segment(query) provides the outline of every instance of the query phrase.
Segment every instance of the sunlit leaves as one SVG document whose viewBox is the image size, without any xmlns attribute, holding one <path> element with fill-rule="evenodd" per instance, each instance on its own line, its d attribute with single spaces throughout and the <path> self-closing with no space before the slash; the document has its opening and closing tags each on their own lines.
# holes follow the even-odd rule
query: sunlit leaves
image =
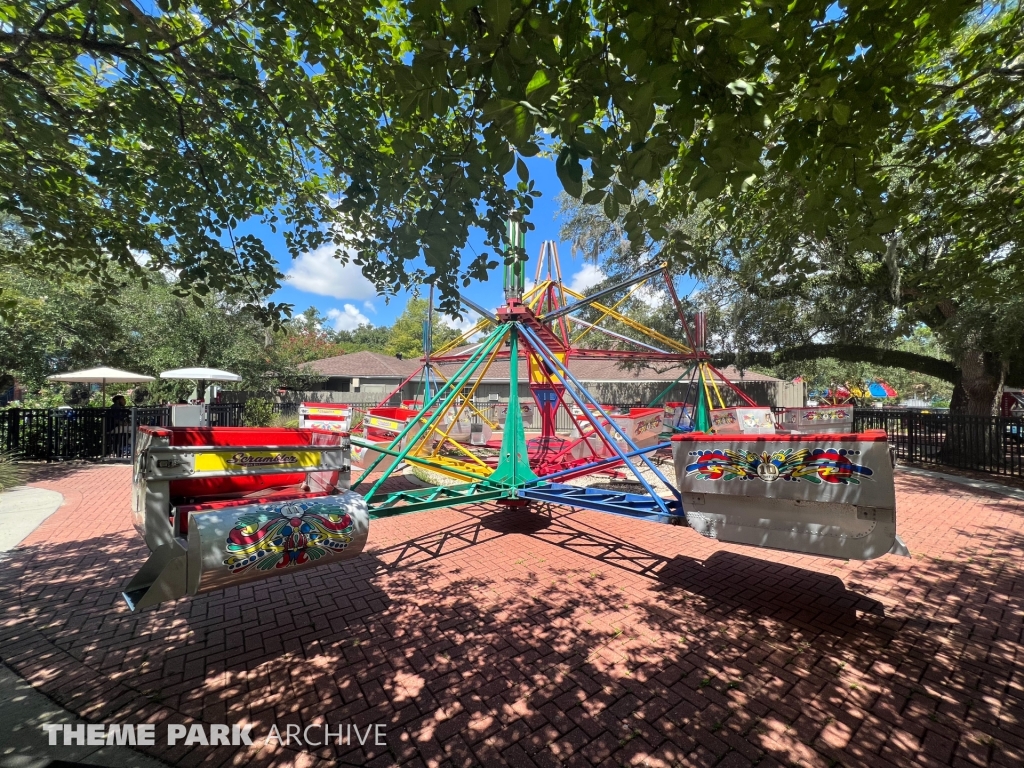
<svg viewBox="0 0 1024 768">
<path fill-rule="evenodd" d="M 920 114 L 928 102 L 915 75 L 925 61 L 922 52 L 949 37 L 970 3 L 926 0 L 844 7 L 844 14 L 823 24 L 830 3 L 673 3 L 663 0 L 626 4 L 618 0 L 411 0 L 378 0 L 366 6 L 270 0 L 230 8 L 218 0 L 199 0 L 188 7 L 168 1 L 159 14 L 126 15 L 114 0 L 88 0 L 51 16 L 12 61 L 43 84 L 41 90 L 1 73 L 0 109 L 21 143 L 0 141 L 0 194 L 37 235 L 44 259 L 99 268 L 108 257 L 131 267 L 133 250 L 149 252 L 154 266 L 176 269 L 185 282 L 247 293 L 255 303 L 278 284 L 275 254 L 260 240 L 241 241 L 229 235 L 262 218 L 282 231 L 291 257 L 333 241 L 386 294 L 423 280 L 437 282 L 444 310 L 457 313 L 457 286 L 487 277 L 488 265 L 504 251 L 502 220 L 513 212 L 528 221 L 536 191 L 517 159 L 551 151 L 564 190 L 620 220 L 631 243 L 664 235 L 664 222 L 720 197 L 723 221 L 740 215 L 730 196 L 754 190 L 767 167 L 785 169 L 803 185 L 808 219 L 825 232 L 848 206 L 891 207 L 893 195 L 873 178 L 881 138 L 897 127 L 939 133 L 952 129 L 923 126 Z M 11 5 L 16 28 L 31 31 L 45 6 L 43 0 Z M 102 51 L 85 44 L 90 8 L 105 20 Z M 487 251 L 462 257 L 472 228 L 483 229 Z M 984 112 L 990 131 L 1006 131 L 1008 117 Z M 44 35 L 60 31 L 78 42 L 57 44 Z M 0 39 L 0 55 L 15 51 L 15 42 Z M 101 67 L 94 74 L 82 66 L 90 58 Z"/>
</svg>

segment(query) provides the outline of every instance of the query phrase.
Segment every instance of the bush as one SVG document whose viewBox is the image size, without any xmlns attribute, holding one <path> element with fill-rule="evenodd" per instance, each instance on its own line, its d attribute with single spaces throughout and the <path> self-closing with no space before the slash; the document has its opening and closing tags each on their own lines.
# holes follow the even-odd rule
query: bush
<svg viewBox="0 0 1024 768">
<path fill-rule="evenodd" d="M 0 453 L 0 492 L 2 492 L 24 483 L 24 469 L 16 462 L 11 454 Z"/>
<path fill-rule="evenodd" d="M 9 402 L 7 408 L 54 408 L 64 404 L 64 385 L 49 385 L 42 388 L 43 389 L 36 393 L 24 392 L 21 400 Z"/>
<path fill-rule="evenodd" d="M 299 419 L 298 415 L 294 415 L 276 414 L 273 421 L 273 425 L 277 427 L 288 428 L 299 428 Z"/>
<path fill-rule="evenodd" d="M 261 398 L 251 398 L 246 401 L 243 413 L 243 422 L 246 427 L 267 427 L 273 424 L 275 416 L 273 412 L 273 404 L 270 400 Z"/>
</svg>

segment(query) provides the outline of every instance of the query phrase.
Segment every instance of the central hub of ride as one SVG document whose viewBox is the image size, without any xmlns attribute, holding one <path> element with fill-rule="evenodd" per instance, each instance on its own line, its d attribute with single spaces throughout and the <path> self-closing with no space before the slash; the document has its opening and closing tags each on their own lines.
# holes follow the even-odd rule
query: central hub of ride
<svg viewBox="0 0 1024 768">
<path fill-rule="evenodd" d="M 438 383 L 437 390 L 425 391 L 422 403 L 388 443 L 353 440 L 357 451 L 365 451 L 364 471 L 354 484 L 356 488 L 380 467 L 385 471 L 366 493 L 374 517 L 475 501 L 552 501 L 567 494 L 575 505 L 670 522 L 680 517 L 679 495 L 648 455 L 668 446 L 659 442 L 662 409 L 645 409 L 643 416 L 657 415 L 657 428 L 640 420 L 639 413 L 610 414 L 570 371 L 570 358 L 583 353 L 592 359 L 624 360 L 653 351 L 675 361 L 693 356 L 692 348 L 666 338 L 669 353 L 638 341 L 640 350 L 578 349 L 578 339 L 593 330 L 625 338 L 598 326 L 606 319 L 638 325 L 616 310 L 635 290 L 608 307 L 597 302 L 665 274 L 662 266 L 583 297 L 563 284 L 554 243 L 545 242 L 534 282 L 526 289 L 524 238 L 517 224 L 511 222 L 505 263 L 505 302 L 493 312 L 462 296 L 462 302 L 482 316 L 478 323 L 458 341 L 438 350 L 425 348 L 423 362 Z M 634 475 L 644 494 L 625 494 L 560 485 L 570 479 L 597 472 Z M 404 463 L 418 471 L 451 479 L 441 487 L 378 494 L 394 468 Z M 482 404 L 479 398 L 496 376 L 509 382 L 507 403 L 488 395 Z M 588 306 L 601 316 L 592 324 L 572 314 Z M 533 403 L 521 400 L 521 385 L 528 386 Z"/>
</svg>

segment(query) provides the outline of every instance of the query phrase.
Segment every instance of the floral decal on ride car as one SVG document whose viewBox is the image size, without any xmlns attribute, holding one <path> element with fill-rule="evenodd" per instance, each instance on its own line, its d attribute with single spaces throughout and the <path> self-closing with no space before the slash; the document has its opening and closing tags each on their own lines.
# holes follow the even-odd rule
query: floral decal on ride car
<svg viewBox="0 0 1024 768">
<path fill-rule="evenodd" d="M 715 449 L 704 451 L 692 451 L 688 454 L 694 458 L 686 467 L 687 474 L 702 480 L 721 481 L 758 479 L 765 482 L 784 481 L 805 481 L 817 484 L 823 483 L 840 484 L 859 484 L 860 478 L 869 477 L 874 473 L 869 467 L 855 463 L 851 458 L 860 454 L 857 450 L 826 448 L 801 448 L 759 453 L 726 449 Z"/>
</svg>

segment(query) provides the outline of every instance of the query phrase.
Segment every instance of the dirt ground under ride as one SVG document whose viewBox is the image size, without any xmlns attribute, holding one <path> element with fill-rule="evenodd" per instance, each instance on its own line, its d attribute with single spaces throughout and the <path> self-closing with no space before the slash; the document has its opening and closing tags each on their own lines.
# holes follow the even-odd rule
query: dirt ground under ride
<svg viewBox="0 0 1024 768">
<path fill-rule="evenodd" d="M 123 465 L 49 468 L 34 484 L 63 493 L 65 503 L 10 555 L 0 576 L 0 657 L 54 702 L 97 723 L 251 723 L 253 747 L 162 746 L 139 748 L 173 765 L 495 765 L 920 766 L 1024 765 L 1024 577 L 1024 502 L 928 477 L 897 472 L 899 530 L 914 557 L 844 562 L 718 544 L 689 530 L 565 508 L 505 511 L 492 504 L 439 510 L 372 522 L 367 550 L 358 560 L 129 613 L 119 592 L 148 554 L 129 521 L 131 468 Z M 387 744 L 300 749 L 265 744 L 270 728 L 324 723 L 385 724 Z M 396 475 L 389 483 L 394 491 L 415 481 Z"/>
</svg>

